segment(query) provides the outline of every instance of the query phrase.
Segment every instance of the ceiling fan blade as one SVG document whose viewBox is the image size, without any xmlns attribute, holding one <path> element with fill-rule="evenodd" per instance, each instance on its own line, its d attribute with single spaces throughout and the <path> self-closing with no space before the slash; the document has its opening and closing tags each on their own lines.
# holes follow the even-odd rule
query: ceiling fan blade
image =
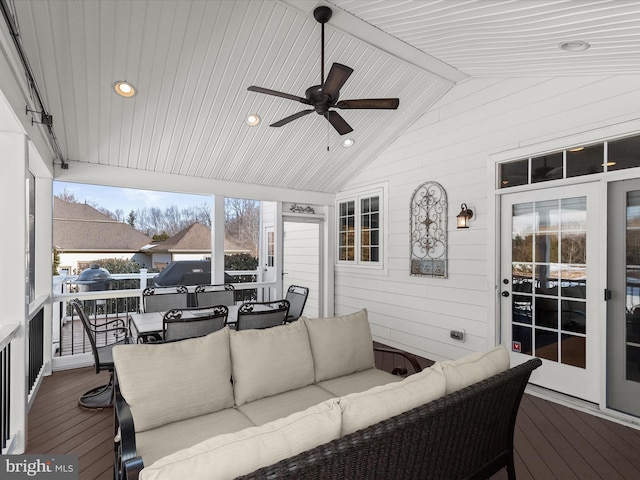
<svg viewBox="0 0 640 480">
<path fill-rule="evenodd" d="M 305 104 L 310 104 L 310 102 L 305 98 L 290 94 L 260 87 L 253 86 L 248 87 L 248 91 L 251 91 L 275 96 L 293 100 L 298 101 Z"/>
<path fill-rule="evenodd" d="M 379 98 L 377 99 L 366 99 L 346 100 L 340 101 L 334 106 L 341 109 L 397 109 L 399 105 L 399 98 Z"/>
<path fill-rule="evenodd" d="M 329 111 L 324 115 L 340 135 L 344 135 L 353 131 L 352 127 L 347 123 L 339 113 L 333 111 Z"/>
<path fill-rule="evenodd" d="M 314 112 L 313 108 L 308 110 L 305 110 L 298 112 L 270 125 L 272 127 L 280 127 L 294 120 L 304 116 L 310 113 Z"/>
<path fill-rule="evenodd" d="M 337 97 L 340 90 L 353 71 L 350 67 L 337 63 L 333 63 L 333 64 L 322 87 L 322 93 L 330 97 Z"/>
</svg>

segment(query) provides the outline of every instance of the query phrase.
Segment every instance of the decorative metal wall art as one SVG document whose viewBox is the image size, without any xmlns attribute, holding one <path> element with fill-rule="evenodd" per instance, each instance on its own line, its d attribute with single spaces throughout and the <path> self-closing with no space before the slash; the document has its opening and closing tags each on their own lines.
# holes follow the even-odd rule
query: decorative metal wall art
<svg viewBox="0 0 640 480">
<path fill-rule="evenodd" d="M 410 275 L 427 276 L 442 278 L 447 278 L 448 243 L 447 238 L 447 219 L 448 205 L 446 192 L 442 186 L 435 182 L 425 182 L 416 189 L 411 197 L 410 208 Z"/>
<path fill-rule="evenodd" d="M 315 214 L 315 211 L 312 207 L 308 205 L 303 207 L 298 205 L 294 203 L 295 204 L 292 204 L 290 208 L 290 212 L 295 213 L 300 213 Z"/>
</svg>

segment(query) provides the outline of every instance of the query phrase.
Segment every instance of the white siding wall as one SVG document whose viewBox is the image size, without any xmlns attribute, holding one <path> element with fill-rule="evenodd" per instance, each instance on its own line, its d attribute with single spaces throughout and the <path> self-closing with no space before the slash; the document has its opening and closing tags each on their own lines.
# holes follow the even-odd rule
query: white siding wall
<svg viewBox="0 0 640 480">
<path fill-rule="evenodd" d="M 496 329 L 494 258 L 496 239 L 493 187 L 494 169 L 487 167 L 491 155 L 524 146 L 560 139 L 566 136 L 586 132 L 597 140 L 599 129 L 640 117 L 640 76 L 524 78 L 501 81 L 496 79 L 469 80 L 453 88 L 445 97 L 348 184 L 344 191 L 388 181 L 388 255 L 387 270 L 378 274 L 358 273 L 351 269 L 336 269 L 335 314 L 346 314 L 366 306 L 376 340 L 434 359 L 457 358 L 471 351 L 483 350 L 493 345 Z M 449 203 L 449 279 L 409 276 L 409 201 L 414 188 L 426 181 L 438 181 L 447 191 Z M 463 202 L 473 208 L 475 216 L 469 230 L 456 230 L 455 218 Z M 449 330 L 462 328 L 467 332 L 465 344 L 449 339 Z"/>
</svg>

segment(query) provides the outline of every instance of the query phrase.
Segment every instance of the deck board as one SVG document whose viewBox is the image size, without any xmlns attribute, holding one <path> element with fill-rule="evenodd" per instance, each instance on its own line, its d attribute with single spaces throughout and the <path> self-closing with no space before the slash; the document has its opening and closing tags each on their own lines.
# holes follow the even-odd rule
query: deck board
<svg viewBox="0 0 640 480">
<path fill-rule="evenodd" d="M 640 456 L 637 449 L 640 444 L 640 430 L 629 427 L 525 393 L 519 413 L 514 437 L 517 480 L 589 480 L 640 479 Z M 92 367 L 56 372 L 44 380 L 29 414 L 27 453 L 43 453 L 74 454 L 79 456 L 79 480 L 108 480 L 113 478 L 113 409 L 87 410 L 78 406 L 78 397 L 84 392 L 109 380 L 107 372 L 96 373 Z M 387 370 L 404 365 L 402 360 L 376 357 L 378 364 Z M 502 471 L 493 476 L 490 480 L 506 480 L 506 472 Z M 433 363 L 421 358 L 420 363 L 425 366 Z"/>
</svg>

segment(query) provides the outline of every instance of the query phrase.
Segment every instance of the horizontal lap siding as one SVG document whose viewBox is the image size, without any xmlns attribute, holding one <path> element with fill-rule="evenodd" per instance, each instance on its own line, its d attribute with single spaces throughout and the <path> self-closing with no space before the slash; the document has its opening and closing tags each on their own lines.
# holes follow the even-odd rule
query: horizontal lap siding
<svg viewBox="0 0 640 480">
<path fill-rule="evenodd" d="M 387 246 L 386 271 L 366 272 L 337 268 L 335 283 L 335 313 L 344 314 L 364 307 L 368 309 L 375 340 L 436 360 L 459 357 L 471 351 L 483 350 L 493 344 L 496 313 L 493 306 L 497 295 L 491 253 L 496 247 L 488 197 L 491 193 L 493 173 L 486 170 L 490 155 L 583 132 L 592 132 L 592 138 L 597 138 L 597 129 L 637 117 L 640 103 L 640 76 L 595 76 L 591 77 L 523 78 L 505 80 L 489 79 L 469 80 L 455 87 L 379 156 L 343 190 L 347 191 L 383 182 L 388 183 Z M 446 189 L 449 204 L 448 221 L 449 279 L 409 276 L 409 200 L 416 187 L 426 181 L 437 181 Z M 456 230 L 454 221 L 462 203 L 467 203 L 476 214 L 469 230 Z M 464 329 L 468 338 L 463 344 L 448 337 L 450 329 Z"/>
</svg>

